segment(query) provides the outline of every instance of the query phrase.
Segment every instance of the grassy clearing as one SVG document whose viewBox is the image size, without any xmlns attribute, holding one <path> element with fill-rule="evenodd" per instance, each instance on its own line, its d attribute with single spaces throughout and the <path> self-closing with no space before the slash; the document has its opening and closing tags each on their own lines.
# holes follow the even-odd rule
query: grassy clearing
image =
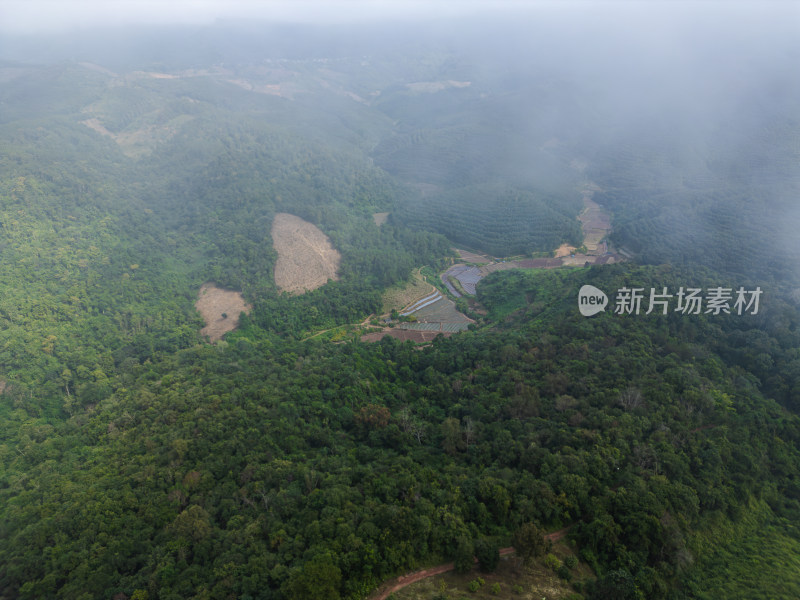
<svg viewBox="0 0 800 600">
<path fill-rule="evenodd" d="M 512 555 L 501 558 L 497 570 L 493 573 L 482 573 L 476 568 L 465 574 L 458 574 L 453 571 L 432 577 L 413 584 L 390 595 L 389 599 L 402 600 L 432 600 L 445 597 L 451 600 L 495 600 L 499 598 L 527 600 L 559 600 L 584 598 L 576 592 L 584 580 L 595 577 L 590 568 L 582 563 L 570 570 L 571 579 L 575 586 L 558 576 L 555 570 L 545 565 L 544 557 L 528 567 L 523 566 L 520 559 Z M 561 562 L 574 554 L 567 543 L 555 543 L 552 553 Z"/>
<path fill-rule="evenodd" d="M 340 342 L 350 340 L 355 336 L 359 336 L 374 331 L 379 331 L 379 328 L 365 328 L 357 324 L 347 324 L 316 332 L 308 332 L 303 341 L 313 338 L 319 340 L 331 342 Z"/>
<path fill-rule="evenodd" d="M 413 271 L 410 281 L 401 287 L 393 287 L 387 290 L 383 296 L 383 303 L 382 312 L 385 314 L 391 312 L 394 308 L 398 310 L 430 294 L 434 291 L 434 287 L 425 281 L 420 273 L 420 268 Z"/>
<path fill-rule="evenodd" d="M 712 524 L 703 535 L 699 535 L 693 540 L 692 549 L 695 556 L 699 557 L 696 570 L 692 572 L 687 583 L 691 589 L 694 597 L 705 600 L 722 600 L 738 598 L 759 599 L 791 599 L 800 598 L 800 532 L 797 525 L 775 516 L 766 504 L 752 501 L 745 513 L 734 523 L 726 519 L 720 519 Z"/>
</svg>

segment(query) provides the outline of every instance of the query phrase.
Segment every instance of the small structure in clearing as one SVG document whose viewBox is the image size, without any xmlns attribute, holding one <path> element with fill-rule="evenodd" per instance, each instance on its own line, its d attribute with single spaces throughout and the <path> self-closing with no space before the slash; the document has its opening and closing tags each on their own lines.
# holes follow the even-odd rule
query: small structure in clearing
<svg viewBox="0 0 800 600">
<path fill-rule="evenodd" d="M 568 244 L 564 243 L 555 251 L 554 258 L 560 258 L 564 257 L 569 256 L 575 252 L 577 248 Z"/>
<path fill-rule="evenodd" d="M 221 339 L 225 333 L 233 330 L 238 326 L 240 313 L 250 314 L 251 306 L 245 303 L 240 292 L 219 288 L 209 282 L 201 286 L 195 306 L 207 324 L 200 332 L 202 336 L 208 336 L 211 342 L 215 342 Z"/>
<path fill-rule="evenodd" d="M 326 235 L 314 225 L 296 216 L 286 213 L 277 213 L 274 219 L 271 232 L 274 247 L 278 254 L 274 270 L 275 283 L 280 290 L 300 294 L 321 287 L 330 279 L 338 279 L 337 273 L 341 259 L 340 253 L 334 248 Z"/>
</svg>

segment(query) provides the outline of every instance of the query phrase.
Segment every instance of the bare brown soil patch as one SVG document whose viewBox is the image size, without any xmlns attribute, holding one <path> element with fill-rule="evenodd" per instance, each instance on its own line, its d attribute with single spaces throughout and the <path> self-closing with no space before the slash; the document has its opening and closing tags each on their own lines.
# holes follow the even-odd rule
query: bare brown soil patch
<svg viewBox="0 0 800 600">
<path fill-rule="evenodd" d="M 200 332 L 202 336 L 208 336 L 211 342 L 215 342 L 221 339 L 224 335 L 238 326 L 240 313 L 249 314 L 251 308 L 243 299 L 240 292 L 218 288 L 212 283 L 207 283 L 201 286 L 195 306 L 207 324 Z"/>
<path fill-rule="evenodd" d="M 116 140 L 116 136 L 111 132 L 96 118 L 91 118 L 80 122 L 81 123 L 101 134 L 112 138 Z"/>
<path fill-rule="evenodd" d="M 253 83 L 244 79 L 226 79 L 227 82 L 238 86 L 249 91 L 267 95 L 271 95 L 293 100 L 295 95 L 300 91 L 296 86 L 290 83 Z"/>
<path fill-rule="evenodd" d="M 159 72 L 137 71 L 132 73 L 133 76 L 146 77 L 157 79 L 177 79 L 180 77 L 178 75 Z"/>
<path fill-rule="evenodd" d="M 181 115 L 162 125 L 149 125 L 133 130 L 127 130 L 116 134 L 108 130 L 98 118 L 94 117 L 81 121 L 81 123 L 97 132 L 114 140 L 119 146 L 124 154 L 129 157 L 135 157 L 150 153 L 158 143 L 166 141 L 172 138 L 183 124 L 195 118 L 188 115 Z"/>
<path fill-rule="evenodd" d="M 493 262 L 492 258 L 486 255 L 459 249 L 454 249 L 459 256 L 461 260 L 467 263 L 480 264 L 485 264 Z"/>
<path fill-rule="evenodd" d="M 446 337 L 453 335 L 453 332 L 441 331 L 423 331 L 396 329 L 386 329 L 382 331 L 366 334 L 361 337 L 361 341 L 368 342 L 376 342 L 387 336 L 392 337 L 401 341 L 411 341 L 415 343 L 430 343 L 439 335 Z"/>
<path fill-rule="evenodd" d="M 379 227 L 387 222 L 389 214 L 389 212 L 380 212 L 375 214 L 374 212 L 373 217 L 375 224 Z"/>
<path fill-rule="evenodd" d="M 598 188 L 593 185 L 588 185 L 583 191 L 583 196 L 584 208 L 578 218 L 581 222 L 584 235 L 584 244 L 587 249 L 587 254 L 593 255 L 605 253 L 606 247 L 600 245 L 601 241 L 609 232 L 611 228 L 610 217 L 592 198 L 595 192 Z"/>
<path fill-rule="evenodd" d="M 568 256 L 576 251 L 576 247 L 566 244 L 562 244 L 555 252 L 555 257 L 558 258 Z"/>
<path fill-rule="evenodd" d="M 97 64 L 89 62 L 79 62 L 78 64 L 83 67 L 90 70 L 97 72 L 103 73 L 109 75 L 113 77 L 118 77 L 117 73 Z"/>
<path fill-rule="evenodd" d="M 286 213 L 280 213 L 275 216 L 271 232 L 274 247 L 279 255 L 275 265 L 274 274 L 276 284 L 281 290 L 300 294 L 320 287 L 329 281 L 338 279 L 337 274 L 341 259 L 340 253 L 333 247 L 327 236 L 314 225 L 296 216 Z"/>
<path fill-rule="evenodd" d="M 408 83 L 406 86 L 411 92 L 420 93 L 435 93 L 450 88 L 462 88 L 471 86 L 471 82 L 467 81 L 443 80 L 444 81 L 421 82 Z"/>
</svg>

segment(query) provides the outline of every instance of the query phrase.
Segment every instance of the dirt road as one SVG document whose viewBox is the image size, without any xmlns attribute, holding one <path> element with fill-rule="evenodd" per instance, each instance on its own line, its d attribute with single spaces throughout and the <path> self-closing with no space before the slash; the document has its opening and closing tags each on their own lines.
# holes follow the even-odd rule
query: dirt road
<svg viewBox="0 0 800 600">
<path fill-rule="evenodd" d="M 454 563 L 450 562 L 445 564 L 409 573 L 388 581 L 381 585 L 373 594 L 368 597 L 368 600 L 385 600 L 391 594 L 407 586 L 424 579 L 445 573 L 454 569 Z M 560 540 L 565 536 L 569 528 L 565 528 L 549 534 L 545 537 L 554 542 Z M 498 550 L 501 556 L 513 554 L 515 551 L 513 547 L 509 547 Z"/>
</svg>

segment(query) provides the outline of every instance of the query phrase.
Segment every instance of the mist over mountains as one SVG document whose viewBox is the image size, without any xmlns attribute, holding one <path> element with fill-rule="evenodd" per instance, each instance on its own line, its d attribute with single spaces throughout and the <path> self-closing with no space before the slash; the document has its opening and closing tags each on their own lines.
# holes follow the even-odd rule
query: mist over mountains
<svg viewBox="0 0 800 600">
<path fill-rule="evenodd" d="M 641 7 L 602 5 L 564 10 L 531 9 L 515 20 L 504 14 L 421 21 L 415 16 L 393 22 L 281 25 L 257 22 L 224 21 L 208 26 L 141 26 L 48 35 L 47 43 L 31 36 L 8 36 L 2 51 L 6 59 L 55 64 L 38 84 L 13 80 L 14 67 L 7 68 L 5 120 L 14 115 L 12 106 L 35 110 L 55 89 L 59 77 L 51 70 L 88 62 L 116 72 L 145 71 L 181 74 L 181 86 L 213 83 L 229 109 L 250 111 L 263 121 L 330 143 L 332 134 L 402 182 L 423 190 L 427 228 L 445 233 L 447 204 L 475 196 L 472 186 L 489 186 L 501 204 L 507 185 L 539 199 L 556 193 L 557 204 L 576 212 L 575 182 L 587 178 L 599 183 L 617 222 L 615 240 L 650 262 L 685 262 L 689 255 L 702 264 L 720 267 L 728 259 L 734 272 L 762 272 L 764 263 L 776 277 L 795 277 L 797 211 L 792 202 L 798 191 L 798 80 L 790 75 L 800 53 L 789 7 L 760 11 L 749 5 L 715 6 Z M 124 103 L 146 94 L 162 93 L 155 80 L 122 94 Z M 85 111 L 87 97 L 57 111 Z M 742 238 L 761 240 L 751 252 L 742 252 Z M 15 102 L 28 94 L 31 102 Z"/>
<path fill-rule="evenodd" d="M 382 3 L 261 3 L 201 4 L 193 16 L 145 2 L 125 5 L 116 16 L 88 0 L 67 11 L 54 2 L 0 7 L 0 594 L 0 598 L 254 598 L 284 600 L 373 598 L 382 583 L 423 567 L 454 561 L 456 572 L 438 596 L 599 599 L 800 598 L 800 290 L 800 45 L 798 9 L 791 3 L 500 3 L 495 11 L 481 3 Z M 615 313 L 615 289 L 678 290 L 744 289 L 763 291 L 758 311 Z M 587 197 L 612 227 L 608 244 L 624 262 L 555 268 L 509 268 L 550 264 L 557 247 L 580 256 Z M 332 267 L 313 285 L 284 290 L 274 273 L 281 253 L 324 246 Z M 469 261 L 472 291 L 447 299 L 448 268 Z M 197 296 L 210 289 L 248 308 L 237 317 L 215 303 L 198 314 Z M 582 317 L 576 298 L 583 287 L 608 295 L 607 309 Z M 443 305 L 441 323 L 420 322 L 402 307 L 434 307 Z M 289 226 L 306 244 L 274 244 L 276 218 Z M 207 318 L 225 322 L 223 340 L 204 338 Z M 512 545 L 519 559 L 499 559 L 499 549 Z M 548 547 L 545 532 L 564 534 Z M 40 24 L 29 13 L 44 6 Z"/>
</svg>

